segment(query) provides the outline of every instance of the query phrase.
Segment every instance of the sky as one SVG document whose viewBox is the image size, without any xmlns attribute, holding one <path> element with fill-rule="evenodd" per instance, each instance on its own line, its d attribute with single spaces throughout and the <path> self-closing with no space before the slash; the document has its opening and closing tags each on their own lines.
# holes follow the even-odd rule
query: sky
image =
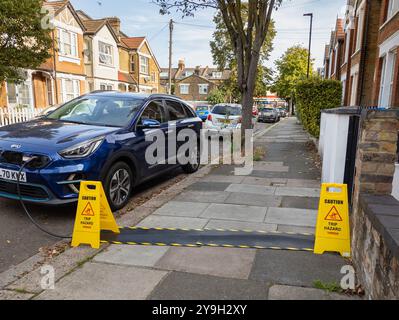
<svg viewBox="0 0 399 320">
<path fill-rule="evenodd" d="M 169 36 L 168 23 L 171 18 L 176 22 L 174 30 L 173 66 L 176 67 L 179 59 L 185 59 L 186 66 L 213 66 L 209 43 L 212 39 L 214 28 L 213 18 L 215 11 L 210 9 L 197 11 L 194 17 L 186 17 L 182 19 L 182 14 L 173 12 L 169 15 L 163 16 L 159 14 L 159 7 L 150 0 L 72 0 L 73 7 L 84 11 L 93 18 L 101 18 L 111 16 L 116 16 L 120 18 L 122 31 L 131 36 L 146 36 L 155 55 L 162 68 L 168 66 L 168 56 Z M 342 16 L 347 0 L 284 0 L 279 10 L 273 13 L 273 18 L 276 23 L 277 35 L 274 41 L 274 50 L 266 65 L 273 68 L 275 60 L 281 57 L 287 48 L 297 44 L 308 47 L 310 18 L 302 15 L 313 11 L 314 16 L 312 54 L 316 67 L 322 67 L 323 61 L 325 44 L 329 42 L 331 31 L 334 27 L 337 16 Z"/>
</svg>

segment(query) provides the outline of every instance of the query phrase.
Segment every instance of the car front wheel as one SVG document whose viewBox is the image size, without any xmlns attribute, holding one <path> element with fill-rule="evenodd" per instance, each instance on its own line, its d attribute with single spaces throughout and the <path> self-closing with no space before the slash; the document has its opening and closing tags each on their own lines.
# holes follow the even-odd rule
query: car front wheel
<svg viewBox="0 0 399 320">
<path fill-rule="evenodd" d="M 133 186 L 133 176 L 132 171 L 126 163 L 122 162 L 118 162 L 110 168 L 107 174 L 105 181 L 105 192 L 110 206 L 112 211 L 116 211 L 121 209 L 126 206 L 130 198 L 131 193 Z"/>
<path fill-rule="evenodd" d="M 182 168 L 184 172 L 190 174 L 195 172 L 199 170 L 200 164 L 200 145 L 199 142 L 192 152 L 189 158 L 189 163 L 185 164 L 187 165 L 182 165 Z"/>
</svg>

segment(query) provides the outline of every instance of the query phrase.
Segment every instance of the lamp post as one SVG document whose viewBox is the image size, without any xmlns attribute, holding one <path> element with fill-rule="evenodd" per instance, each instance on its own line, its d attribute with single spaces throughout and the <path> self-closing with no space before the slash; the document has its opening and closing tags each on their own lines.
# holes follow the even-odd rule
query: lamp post
<svg viewBox="0 0 399 320">
<path fill-rule="evenodd" d="M 309 43 L 308 60 L 307 73 L 307 77 L 308 79 L 310 75 L 310 71 L 311 53 L 312 37 L 313 19 L 313 13 L 306 13 L 308 14 L 304 14 L 304 16 L 310 17 L 310 26 L 309 39 Z"/>
</svg>

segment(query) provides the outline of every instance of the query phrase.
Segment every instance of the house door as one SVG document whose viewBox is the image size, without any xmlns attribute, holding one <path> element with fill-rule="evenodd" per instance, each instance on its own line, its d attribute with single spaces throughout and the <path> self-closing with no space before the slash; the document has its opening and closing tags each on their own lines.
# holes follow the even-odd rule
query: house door
<svg viewBox="0 0 399 320">
<path fill-rule="evenodd" d="M 31 93 L 30 86 L 26 83 L 17 84 L 13 83 L 7 83 L 7 90 L 8 106 L 12 108 L 16 107 L 17 106 L 30 106 L 31 102 Z"/>
</svg>

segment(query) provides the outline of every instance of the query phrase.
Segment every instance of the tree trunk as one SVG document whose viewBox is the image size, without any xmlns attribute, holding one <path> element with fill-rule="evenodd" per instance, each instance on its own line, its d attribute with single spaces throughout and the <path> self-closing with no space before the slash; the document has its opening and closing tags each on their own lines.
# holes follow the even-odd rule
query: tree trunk
<svg viewBox="0 0 399 320">
<path fill-rule="evenodd" d="M 253 129 L 252 117 L 253 103 L 253 95 L 251 91 L 252 90 L 244 90 L 242 94 L 242 102 L 241 100 L 243 110 L 242 115 L 242 125 L 241 129 L 242 145 L 243 147 L 245 144 L 245 139 L 246 129 Z"/>
</svg>

